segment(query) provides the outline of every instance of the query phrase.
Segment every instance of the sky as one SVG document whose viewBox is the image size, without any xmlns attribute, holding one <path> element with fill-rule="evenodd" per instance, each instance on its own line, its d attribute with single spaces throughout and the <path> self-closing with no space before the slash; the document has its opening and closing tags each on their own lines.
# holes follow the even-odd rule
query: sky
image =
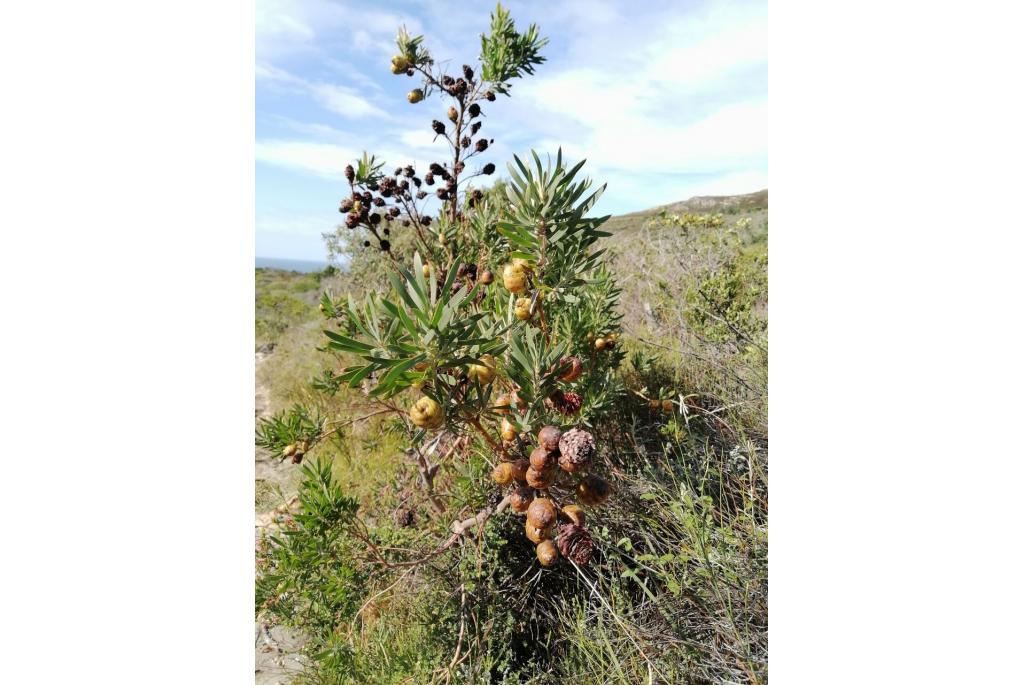
<svg viewBox="0 0 1024 685">
<path fill-rule="evenodd" d="M 512 81 L 511 97 L 484 104 L 483 132 L 496 142 L 480 160 L 495 162 L 499 177 L 514 154 L 554 154 L 560 146 L 570 163 L 586 158 L 585 174 L 608 187 L 594 211 L 599 214 L 619 214 L 705 195 L 740 194 L 768 188 L 767 133 L 768 49 L 767 2 L 574 0 L 505 1 L 520 31 L 535 22 L 550 41 L 535 75 Z M 494 5 L 484 2 L 425 0 L 382 3 L 350 0 L 256 0 L 256 255 L 263 257 L 324 260 L 326 252 L 321 235 L 339 225 L 338 203 L 348 193 L 342 170 L 365 150 L 387 161 L 386 172 L 410 162 L 422 166 L 445 157 L 446 144 L 432 142 L 431 119 L 443 120 L 448 104 L 435 97 L 411 106 L 404 96 L 419 80 L 389 73 L 398 26 L 404 25 L 414 35 L 422 34 L 435 60 L 453 73 L 476 60 Z"/>
</svg>

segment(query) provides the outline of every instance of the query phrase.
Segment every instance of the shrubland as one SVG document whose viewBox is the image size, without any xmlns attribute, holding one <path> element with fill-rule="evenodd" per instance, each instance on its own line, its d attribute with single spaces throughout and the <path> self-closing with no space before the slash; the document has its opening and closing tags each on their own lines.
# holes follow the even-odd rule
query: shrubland
<svg viewBox="0 0 1024 685">
<path fill-rule="evenodd" d="M 422 38 L 400 32 L 392 73 L 420 77 L 408 100 L 417 108 L 436 94 L 452 104 L 430 127 L 448 142 L 450 158 L 427 170 L 399 166 L 392 175 L 369 154 L 352 166 L 342 206 L 346 224 L 328 239 L 329 249 L 347 260 L 348 270 L 319 278 L 318 303 L 299 313 L 257 296 L 257 325 L 274 335 L 274 353 L 261 371 L 271 389 L 273 414 L 258 425 L 256 442 L 301 470 L 297 504 L 260 538 L 257 553 L 256 617 L 297 628 L 307 636 L 304 681 L 331 683 L 598 683 L 765 682 L 767 671 L 767 201 L 708 203 L 614 220 L 591 216 L 601 191 L 557 153 L 514 158 L 503 181 L 474 188 L 495 166 L 466 163 L 487 150 L 472 111 L 512 92 L 512 83 L 541 63 L 543 42 L 534 26 L 520 33 L 500 5 L 481 44 L 481 63 L 450 76 L 434 64 Z M 429 214 L 425 187 L 432 185 L 440 206 Z"/>
</svg>

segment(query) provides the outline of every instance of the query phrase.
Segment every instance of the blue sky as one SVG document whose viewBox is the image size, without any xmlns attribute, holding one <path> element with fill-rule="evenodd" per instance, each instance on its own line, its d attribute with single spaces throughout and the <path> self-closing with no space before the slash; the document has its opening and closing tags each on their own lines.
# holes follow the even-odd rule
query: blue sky
<svg viewBox="0 0 1024 685">
<path fill-rule="evenodd" d="M 493 161 L 501 174 L 513 153 L 562 151 L 572 161 L 587 157 L 586 173 L 609 187 L 596 208 L 599 213 L 624 213 L 702 195 L 752 192 L 768 187 L 767 134 L 767 2 L 635 2 L 588 0 L 554 1 L 504 2 L 521 30 L 534 21 L 550 42 L 535 75 L 513 82 L 512 97 L 485 104 L 484 129 L 496 142 L 481 161 Z M 256 0 L 256 255 L 268 257 L 324 259 L 322 234 L 339 224 L 338 203 L 346 192 L 342 168 L 365 149 L 388 161 L 388 169 L 411 162 L 421 165 L 444 157 L 444 142 L 431 143 L 430 120 L 443 119 L 446 106 L 434 97 L 412 106 L 404 98 L 417 79 L 389 73 L 396 31 L 403 23 L 413 35 L 422 33 L 435 59 L 455 70 L 478 57 L 480 33 L 487 30 L 492 3 L 430 0 L 376 3 L 347 0 Z"/>
</svg>

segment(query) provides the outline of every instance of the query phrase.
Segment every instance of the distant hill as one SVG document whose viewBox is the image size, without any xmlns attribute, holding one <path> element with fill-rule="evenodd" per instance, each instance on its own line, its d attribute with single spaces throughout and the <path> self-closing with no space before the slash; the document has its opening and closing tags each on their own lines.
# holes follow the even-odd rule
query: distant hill
<svg viewBox="0 0 1024 685">
<path fill-rule="evenodd" d="M 636 212 L 611 217 L 602 228 L 613 232 L 629 227 L 641 225 L 645 220 L 664 211 L 670 214 L 695 213 L 715 213 L 732 214 L 754 212 L 768 209 L 768 189 L 752 193 L 728 196 L 696 196 L 684 201 L 680 201 Z"/>
</svg>

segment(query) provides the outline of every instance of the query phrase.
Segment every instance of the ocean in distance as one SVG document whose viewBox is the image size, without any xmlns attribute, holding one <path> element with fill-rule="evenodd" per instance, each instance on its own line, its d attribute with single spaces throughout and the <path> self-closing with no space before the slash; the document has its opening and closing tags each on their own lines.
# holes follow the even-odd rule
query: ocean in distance
<svg viewBox="0 0 1024 685">
<path fill-rule="evenodd" d="M 329 264 L 325 261 L 303 260 L 277 258 L 259 257 L 257 256 L 255 260 L 255 268 L 272 268 L 305 273 L 321 271 Z"/>
</svg>

